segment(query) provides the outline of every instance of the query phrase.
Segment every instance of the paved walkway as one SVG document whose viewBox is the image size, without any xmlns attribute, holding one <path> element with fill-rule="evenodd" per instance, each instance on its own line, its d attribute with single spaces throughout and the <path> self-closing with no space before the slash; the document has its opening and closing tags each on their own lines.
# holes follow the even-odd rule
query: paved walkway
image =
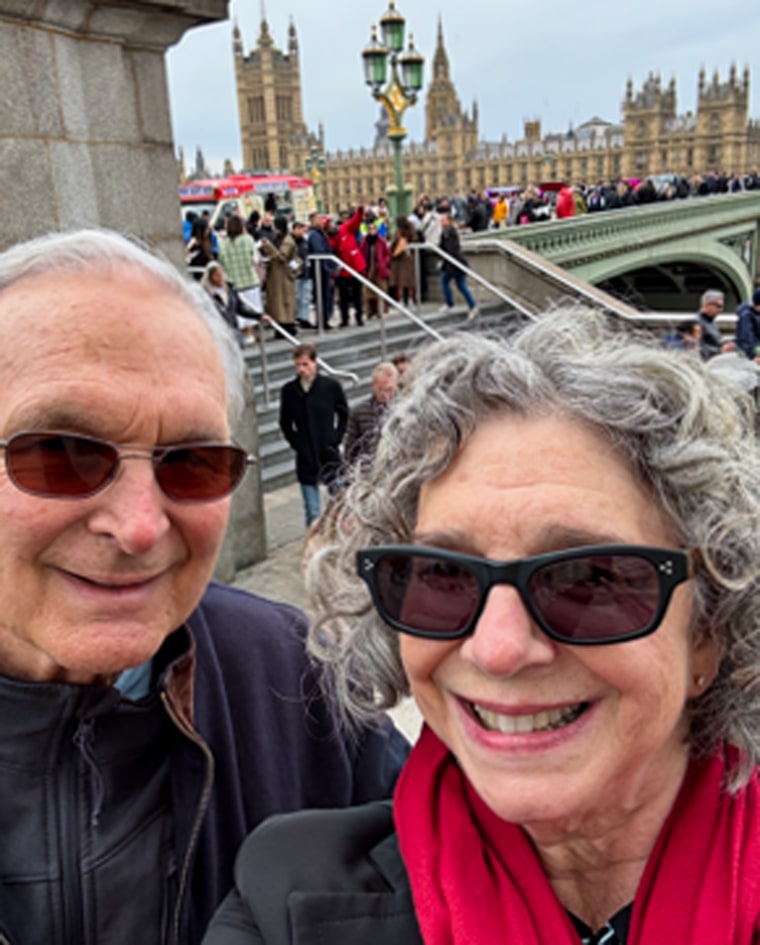
<svg viewBox="0 0 760 945">
<path fill-rule="evenodd" d="M 292 604 L 308 612 L 306 596 L 301 574 L 301 557 L 305 527 L 303 508 L 299 485 L 295 483 L 264 495 L 264 505 L 267 530 L 268 559 L 238 573 L 233 584 L 267 598 Z M 391 713 L 398 727 L 412 739 L 416 737 L 420 724 L 419 713 L 411 700 L 406 700 Z"/>
</svg>

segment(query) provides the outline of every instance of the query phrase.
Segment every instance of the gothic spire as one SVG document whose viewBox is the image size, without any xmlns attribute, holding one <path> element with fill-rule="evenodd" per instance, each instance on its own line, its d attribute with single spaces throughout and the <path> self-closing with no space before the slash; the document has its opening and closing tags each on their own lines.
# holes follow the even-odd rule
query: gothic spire
<svg viewBox="0 0 760 945">
<path fill-rule="evenodd" d="M 437 44 L 433 59 L 433 75 L 434 79 L 440 78 L 449 79 L 449 61 L 447 53 L 445 49 L 442 22 L 442 18 L 439 13 L 438 23 Z"/>
<path fill-rule="evenodd" d="M 261 20 L 260 33 L 258 41 L 258 47 L 271 46 L 273 41 L 269 31 L 269 27 L 266 16 L 265 1 L 261 0 L 260 6 L 261 10 Z"/>
</svg>

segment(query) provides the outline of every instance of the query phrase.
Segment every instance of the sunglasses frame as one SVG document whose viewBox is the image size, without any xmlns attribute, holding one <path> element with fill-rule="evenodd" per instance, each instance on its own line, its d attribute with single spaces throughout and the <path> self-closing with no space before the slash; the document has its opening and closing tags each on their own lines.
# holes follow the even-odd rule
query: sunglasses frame
<svg viewBox="0 0 760 945">
<path fill-rule="evenodd" d="M 464 638 L 473 632 L 485 606 L 489 592 L 495 585 L 508 584 L 517 590 L 523 604 L 534 621 L 547 636 L 559 643 L 576 646 L 598 646 L 638 639 L 654 632 L 662 621 L 675 588 L 693 576 L 693 553 L 681 550 L 626 544 L 613 544 L 577 547 L 509 561 L 496 561 L 440 548 L 414 545 L 385 545 L 359 550 L 356 554 L 357 573 L 367 584 L 375 607 L 384 622 L 397 631 L 425 639 L 450 641 Z M 569 639 L 559 634 L 546 623 L 532 600 L 529 583 L 533 574 L 548 564 L 588 557 L 594 555 L 639 557 L 654 565 L 659 582 L 659 605 L 652 619 L 642 628 L 602 639 Z M 378 562 L 387 556 L 424 557 L 458 564 L 467 568 L 477 581 L 479 597 L 472 615 L 464 627 L 453 633 L 421 630 L 407 625 L 388 614 L 381 601 L 376 579 Z"/>
<path fill-rule="evenodd" d="M 0 440 L 0 448 L 4 453 L 5 470 L 11 483 L 23 493 L 40 498 L 67 500 L 88 499 L 106 489 L 118 476 L 123 462 L 128 459 L 146 459 L 151 461 L 156 482 L 162 493 L 175 503 L 190 504 L 218 501 L 232 494 L 243 479 L 248 467 L 256 463 L 256 458 L 234 442 L 212 441 L 194 441 L 183 443 L 160 445 L 149 448 L 127 445 L 120 446 L 106 439 L 68 431 L 44 430 L 21 430 L 13 434 L 6 440 Z M 31 490 L 18 481 L 12 469 L 9 459 L 9 447 L 12 448 L 13 442 L 22 436 L 59 437 L 88 442 L 108 447 L 115 452 L 115 462 L 105 481 L 90 491 L 72 494 Z M 220 447 L 231 448 L 243 455 L 244 461 L 240 475 L 228 490 L 218 495 L 197 498 L 177 497 L 166 491 L 157 474 L 161 463 L 173 451 L 209 447 Z"/>
</svg>

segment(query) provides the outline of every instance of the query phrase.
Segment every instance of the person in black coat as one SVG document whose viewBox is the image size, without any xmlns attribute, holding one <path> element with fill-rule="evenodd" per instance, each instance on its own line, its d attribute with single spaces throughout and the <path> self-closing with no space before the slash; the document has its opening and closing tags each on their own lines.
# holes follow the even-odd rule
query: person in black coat
<svg viewBox="0 0 760 945">
<path fill-rule="evenodd" d="M 310 525 L 320 514 L 319 483 L 325 484 L 331 493 L 338 490 L 341 464 L 340 445 L 345 433 L 349 414 L 348 404 L 341 385 L 333 379 L 319 375 L 316 348 L 310 344 L 301 344 L 292 349 L 297 376 L 281 388 L 279 425 L 285 438 L 296 453 L 296 473 L 303 497 L 306 525 Z"/>
</svg>

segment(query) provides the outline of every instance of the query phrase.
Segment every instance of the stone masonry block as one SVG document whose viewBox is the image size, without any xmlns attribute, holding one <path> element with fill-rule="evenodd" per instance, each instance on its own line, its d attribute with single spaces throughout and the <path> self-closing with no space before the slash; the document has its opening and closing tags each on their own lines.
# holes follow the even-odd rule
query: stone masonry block
<svg viewBox="0 0 760 945">
<path fill-rule="evenodd" d="M 124 141 L 135 142 L 139 140 L 135 89 L 129 58 L 121 46 L 113 43 L 85 42 L 58 33 L 55 38 L 56 57 L 66 138 L 82 141 Z"/>
<path fill-rule="evenodd" d="M 58 227 L 58 220 L 51 174 L 51 164 L 46 144 L 37 140 L 0 140 L 0 193 L 5 195 L 2 199 L 2 226 L 0 238 L 0 252 L 14 244 Z M 19 195 L 19 199 L 10 199 L 9 195 Z"/>
<path fill-rule="evenodd" d="M 129 56 L 133 79 L 135 85 L 140 126 L 140 135 L 143 142 L 161 143 L 173 147 L 172 124 L 167 88 L 166 70 L 164 55 L 160 53 L 132 50 Z"/>
<path fill-rule="evenodd" d="M 171 149 L 156 147 L 145 148 L 106 144 L 96 146 L 55 142 L 50 145 L 55 187 L 55 198 L 60 216 L 60 227 L 101 226 L 139 235 L 149 241 L 180 239 L 181 230 L 176 188 L 176 164 Z"/>
<path fill-rule="evenodd" d="M 116 39 L 130 46 L 144 46 L 161 50 L 178 41 L 186 31 L 194 26 L 227 18 L 229 0 L 134 0 L 128 4 L 120 0 L 30 0 L 0 0 L 0 18 L 29 22 L 43 23 L 50 28 L 96 38 Z"/>
<path fill-rule="evenodd" d="M 62 133 L 62 125 L 59 96 L 55 80 L 53 39 L 51 35 L 41 30 L 24 26 L 6 25 L 0 32 L 0 131 L 1 137 L 26 136 L 59 137 Z"/>
<path fill-rule="evenodd" d="M 51 142 L 49 146 L 59 224 L 60 229 L 68 229 L 101 225 L 99 209 L 95 189 L 95 178 L 90 147 L 85 143 L 58 142 Z"/>
</svg>

